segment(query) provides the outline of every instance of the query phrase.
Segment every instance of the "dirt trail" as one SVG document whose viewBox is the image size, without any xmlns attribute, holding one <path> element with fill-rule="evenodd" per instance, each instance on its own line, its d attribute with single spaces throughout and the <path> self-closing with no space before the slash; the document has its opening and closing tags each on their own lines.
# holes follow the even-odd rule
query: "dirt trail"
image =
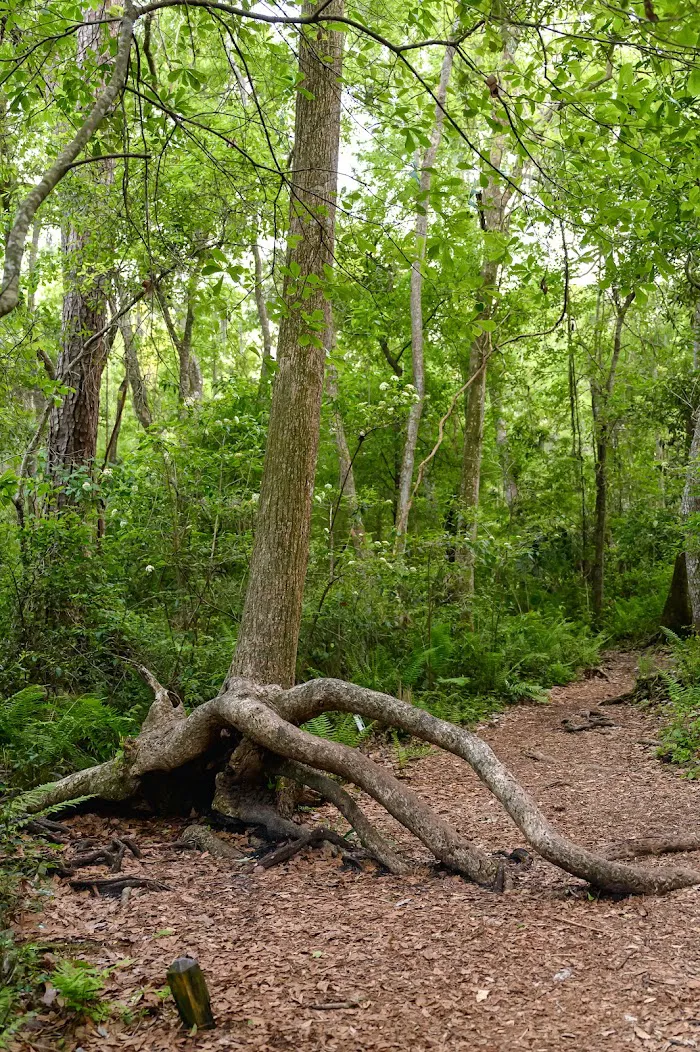
<svg viewBox="0 0 700 1052">
<path fill-rule="evenodd" d="M 108 980 L 108 996 L 130 1006 L 133 1017 L 84 1027 L 62 1047 L 101 1050 L 251 1049 L 298 1052 L 380 1050 L 537 1050 L 700 1049 L 700 888 L 656 898 L 589 901 L 584 886 L 539 859 L 513 890 L 502 895 L 485 892 L 456 877 L 380 877 L 341 870 L 337 859 L 314 853 L 269 871 L 241 876 L 232 864 L 204 856 L 178 855 L 163 844 L 182 828 L 175 824 L 84 818 L 74 820 L 87 835 L 132 831 L 145 851 L 142 863 L 129 862 L 128 869 L 168 883 L 172 892 L 138 894 L 125 904 L 75 893 L 58 881 L 43 914 L 28 914 L 21 927 L 28 938 L 89 940 L 88 960 L 106 967 L 121 961 Z M 563 731 L 561 718 L 630 689 L 635 658 L 618 654 L 605 667 L 610 679 L 595 678 L 552 691 L 552 705 L 515 708 L 489 722 L 481 731 L 561 830 L 588 845 L 648 834 L 697 832 L 700 785 L 686 781 L 654 759 L 652 748 L 639 742 L 655 738 L 656 720 L 627 705 L 607 708 L 617 727 L 574 734 Z M 523 846 L 518 831 L 462 761 L 434 751 L 409 765 L 410 784 L 477 841 L 496 850 Z M 193 1037 L 181 1032 L 171 1000 L 158 997 L 169 962 L 185 952 L 198 957 L 208 978 L 218 1029 Z M 418 858 L 420 849 L 387 819 L 383 827 Z M 47 1027 L 35 1031 L 37 1052 L 59 1046 Z M 674 859 L 700 868 L 700 854 Z M 357 1002 L 349 1008 L 320 1007 L 339 1002 Z"/>
</svg>

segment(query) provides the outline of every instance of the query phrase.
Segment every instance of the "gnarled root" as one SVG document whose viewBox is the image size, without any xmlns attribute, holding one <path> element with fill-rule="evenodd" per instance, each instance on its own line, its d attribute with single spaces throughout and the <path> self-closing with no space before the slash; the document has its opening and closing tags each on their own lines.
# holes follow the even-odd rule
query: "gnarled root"
<svg viewBox="0 0 700 1052">
<path fill-rule="evenodd" d="M 350 795 L 340 784 L 329 777 L 303 764 L 289 761 L 281 766 L 279 772 L 317 791 L 320 795 L 333 804 L 353 828 L 365 849 L 390 872 L 400 875 L 410 872 L 411 867 L 403 860 L 371 822 Z"/>
<path fill-rule="evenodd" d="M 201 756 L 216 744 L 224 728 L 235 728 L 248 742 L 282 759 L 311 769 L 311 775 L 292 767 L 306 784 L 315 777 L 315 786 L 352 822 L 361 838 L 372 834 L 348 804 L 348 794 L 313 772 L 333 773 L 361 788 L 417 837 L 444 864 L 480 884 L 491 886 L 500 881 L 499 865 L 494 858 L 466 840 L 430 808 L 424 800 L 359 751 L 303 732 L 298 725 L 326 710 L 351 712 L 398 728 L 464 759 L 505 808 L 532 848 L 546 860 L 602 890 L 620 894 L 657 893 L 700 883 L 700 872 L 687 869 L 647 869 L 604 857 L 571 842 L 552 828 L 535 803 L 483 740 L 467 730 L 441 720 L 400 700 L 338 680 L 314 680 L 283 692 L 279 687 L 262 687 L 240 678 L 229 682 L 226 691 L 186 716 L 180 705 L 174 706 L 166 692 L 160 693 L 139 737 L 128 744 L 123 759 L 72 775 L 50 788 L 41 806 L 89 794 L 120 801 L 136 792 L 141 776 L 155 772 L 170 772 Z M 307 830 L 291 822 L 280 834 L 300 838 Z M 218 803 L 232 792 L 224 774 L 216 798 Z M 243 820 L 261 821 L 242 808 L 240 797 L 233 810 Z M 396 866 L 402 862 L 386 854 L 388 845 L 374 841 L 373 855 L 380 851 Z"/>
</svg>

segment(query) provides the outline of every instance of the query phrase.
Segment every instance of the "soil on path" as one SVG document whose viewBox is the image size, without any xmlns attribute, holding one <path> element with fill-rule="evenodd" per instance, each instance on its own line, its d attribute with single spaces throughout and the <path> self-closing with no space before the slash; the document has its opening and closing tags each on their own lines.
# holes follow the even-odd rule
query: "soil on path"
<svg viewBox="0 0 700 1052">
<path fill-rule="evenodd" d="M 127 1007 L 100 1024 L 86 1024 L 61 1047 L 85 1050 L 269 1050 L 273 1052 L 373 1052 L 377 1050 L 529 1050 L 533 1052 L 700 1048 L 700 888 L 690 888 L 658 898 L 593 900 L 584 885 L 540 860 L 505 894 L 488 893 L 454 876 L 417 875 L 403 879 L 344 870 L 336 857 L 313 851 L 273 870 L 243 874 L 235 863 L 168 849 L 182 825 L 84 816 L 73 820 L 85 835 L 133 834 L 145 852 L 142 861 L 129 860 L 127 870 L 167 883 L 172 891 L 134 893 L 127 903 L 91 897 L 57 881 L 42 913 L 25 916 L 22 934 L 74 954 L 102 967 L 115 966 L 107 982 L 107 996 Z M 616 727 L 566 734 L 561 719 L 631 688 L 635 658 L 617 654 L 604 667 L 609 678 L 595 678 L 553 690 L 550 705 L 513 708 L 482 727 L 481 732 L 563 832 L 590 846 L 643 835 L 697 832 L 700 785 L 684 780 L 654 758 L 655 717 L 625 704 L 606 708 Z M 402 773 L 466 834 L 493 850 L 523 846 L 519 832 L 463 762 L 434 750 L 409 764 Z M 218 1029 L 191 1037 L 180 1028 L 171 998 L 161 996 L 167 965 L 183 953 L 198 957 L 209 982 Z M 416 858 L 426 861 L 419 846 L 386 818 L 382 827 Z M 15 1045 L 43 1050 L 60 1045 L 43 1028 Z M 700 868 L 700 853 L 675 859 Z M 318 813 L 332 822 L 331 808 Z"/>
</svg>

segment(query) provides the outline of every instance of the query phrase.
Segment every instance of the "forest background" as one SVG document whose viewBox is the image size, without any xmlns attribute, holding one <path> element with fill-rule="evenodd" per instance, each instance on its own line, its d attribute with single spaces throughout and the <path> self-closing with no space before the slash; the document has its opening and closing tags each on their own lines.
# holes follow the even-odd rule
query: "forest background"
<svg viewBox="0 0 700 1052">
<path fill-rule="evenodd" d="M 508 701 L 542 698 L 544 689 L 597 662 L 600 647 L 650 641 L 663 621 L 676 633 L 700 623 L 698 363 L 700 348 L 700 15 L 689 0 L 578 4 L 387 2 L 349 7 L 333 29 L 345 40 L 335 255 L 323 281 L 334 319 L 298 304 L 307 327 L 298 344 L 326 350 L 326 378 L 297 678 L 336 676 L 413 701 L 440 716 L 462 723 Z M 259 497 L 278 325 L 290 305 L 282 287 L 297 280 L 287 219 L 295 102 L 304 91 L 293 5 L 141 4 L 129 65 L 102 122 L 31 219 L 10 305 L 16 221 L 29 192 L 107 89 L 119 66 L 122 5 L 58 1 L 0 4 L 0 198 L 6 231 L 0 385 L 0 675 L 3 776 L 8 784 L 36 784 L 108 756 L 146 713 L 151 694 L 133 665 L 148 666 L 191 707 L 215 695 L 226 675 L 240 623 Z M 362 721 L 323 716 L 310 729 L 352 744 L 364 735 Z M 669 747 L 686 763 L 693 759 L 698 734 L 694 701 Z"/>
</svg>

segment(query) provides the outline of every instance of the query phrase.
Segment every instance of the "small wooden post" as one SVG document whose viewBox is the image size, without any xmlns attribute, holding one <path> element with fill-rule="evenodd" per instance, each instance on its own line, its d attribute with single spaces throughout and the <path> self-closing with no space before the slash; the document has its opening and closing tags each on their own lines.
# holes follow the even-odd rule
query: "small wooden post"
<svg viewBox="0 0 700 1052">
<path fill-rule="evenodd" d="M 167 972 L 167 981 L 176 1003 L 181 1020 L 187 1028 L 212 1029 L 216 1026 L 211 1010 L 209 994 L 204 976 L 197 961 L 189 957 L 180 957 L 173 962 Z"/>
</svg>

